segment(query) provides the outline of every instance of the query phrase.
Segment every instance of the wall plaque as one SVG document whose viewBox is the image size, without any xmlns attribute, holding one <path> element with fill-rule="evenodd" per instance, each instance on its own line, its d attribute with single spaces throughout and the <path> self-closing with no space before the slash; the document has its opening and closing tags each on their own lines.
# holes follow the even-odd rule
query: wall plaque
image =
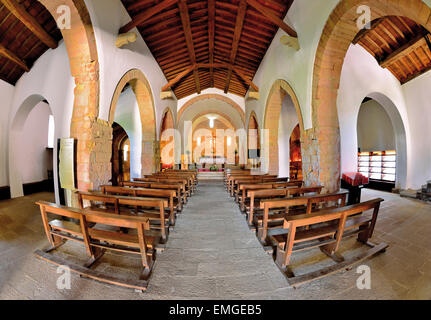
<svg viewBox="0 0 431 320">
<path fill-rule="evenodd" d="M 75 139 L 71 138 L 65 138 L 60 140 L 59 163 L 59 176 L 60 180 L 61 188 L 65 189 L 74 190 L 75 188 Z"/>
</svg>

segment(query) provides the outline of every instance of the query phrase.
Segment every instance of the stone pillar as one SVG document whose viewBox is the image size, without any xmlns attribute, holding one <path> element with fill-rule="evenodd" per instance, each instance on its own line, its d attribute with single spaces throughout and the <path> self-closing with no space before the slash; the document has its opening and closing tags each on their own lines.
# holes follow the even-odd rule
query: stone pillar
<svg viewBox="0 0 431 320">
<path fill-rule="evenodd" d="M 306 186 L 315 186 L 320 184 L 319 179 L 319 144 L 315 134 L 314 129 L 309 129 L 301 133 L 301 151 L 302 161 L 303 179 Z"/>
</svg>

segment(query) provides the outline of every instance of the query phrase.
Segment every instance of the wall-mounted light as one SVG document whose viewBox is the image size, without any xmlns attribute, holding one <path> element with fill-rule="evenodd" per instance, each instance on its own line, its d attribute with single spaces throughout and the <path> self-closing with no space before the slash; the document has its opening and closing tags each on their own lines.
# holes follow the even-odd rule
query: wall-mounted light
<svg viewBox="0 0 431 320">
<path fill-rule="evenodd" d="M 209 121 L 209 126 L 211 129 L 214 128 L 214 119 L 215 121 L 216 117 L 208 117 Z"/>
<path fill-rule="evenodd" d="M 128 161 L 128 157 L 129 147 L 128 145 L 124 145 L 123 152 L 124 157 L 123 158 L 126 163 Z"/>
<path fill-rule="evenodd" d="M 232 137 L 227 137 L 227 145 L 230 146 L 231 146 L 231 141 L 232 143 L 231 138 Z"/>
</svg>

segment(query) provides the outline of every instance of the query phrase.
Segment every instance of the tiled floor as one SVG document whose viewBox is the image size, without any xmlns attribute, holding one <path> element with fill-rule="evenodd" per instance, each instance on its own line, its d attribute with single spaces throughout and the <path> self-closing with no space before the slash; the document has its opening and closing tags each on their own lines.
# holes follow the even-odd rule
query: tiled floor
<svg viewBox="0 0 431 320">
<path fill-rule="evenodd" d="M 166 251 L 158 255 L 147 293 L 137 293 L 132 290 L 107 285 L 73 275 L 71 289 L 58 290 L 56 284 L 59 275 L 54 267 L 35 258 L 33 251 L 47 246 L 38 209 L 34 204 L 35 199 L 52 200 L 52 194 L 38 194 L 18 199 L 0 202 L 0 299 L 228 299 L 431 299 L 431 206 L 422 202 L 401 198 L 396 195 L 368 190 L 363 190 L 363 200 L 382 196 L 385 200 L 382 206 L 373 241 L 378 242 L 384 241 L 390 245 L 386 252 L 362 263 L 371 267 L 371 290 L 359 290 L 355 284 L 359 276 L 355 268 L 335 274 L 295 289 L 289 288 L 285 279 L 273 262 L 271 257 L 265 253 L 255 236 L 248 228 L 245 221 L 233 199 L 228 196 L 220 182 L 201 182 L 196 193 L 191 199 L 179 217 L 176 228 L 171 232 Z M 139 274 L 139 260 L 122 255 L 106 254 L 97 268 L 106 271 Z M 333 263 L 317 249 L 305 254 L 293 256 L 294 272 L 301 273 L 314 269 L 316 265 L 324 265 Z M 85 256 L 82 248 L 72 243 L 62 247 L 57 253 L 65 256 Z M 365 249 L 353 239 L 343 243 L 343 254 L 347 256 Z"/>
</svg>

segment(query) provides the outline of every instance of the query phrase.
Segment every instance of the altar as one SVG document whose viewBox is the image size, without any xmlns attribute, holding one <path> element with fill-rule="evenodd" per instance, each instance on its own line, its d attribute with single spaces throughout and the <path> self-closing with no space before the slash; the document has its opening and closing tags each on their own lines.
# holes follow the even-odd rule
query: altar
<svg viewBox="0 0 431 320">
<path fill-rule="evenodd" d="M 223 165 L 226 163 L 226 159 L 225 157 L 217 156 L 202 156 L 199 161 L 200 164 L 214 164 Z"/>
</svg>

